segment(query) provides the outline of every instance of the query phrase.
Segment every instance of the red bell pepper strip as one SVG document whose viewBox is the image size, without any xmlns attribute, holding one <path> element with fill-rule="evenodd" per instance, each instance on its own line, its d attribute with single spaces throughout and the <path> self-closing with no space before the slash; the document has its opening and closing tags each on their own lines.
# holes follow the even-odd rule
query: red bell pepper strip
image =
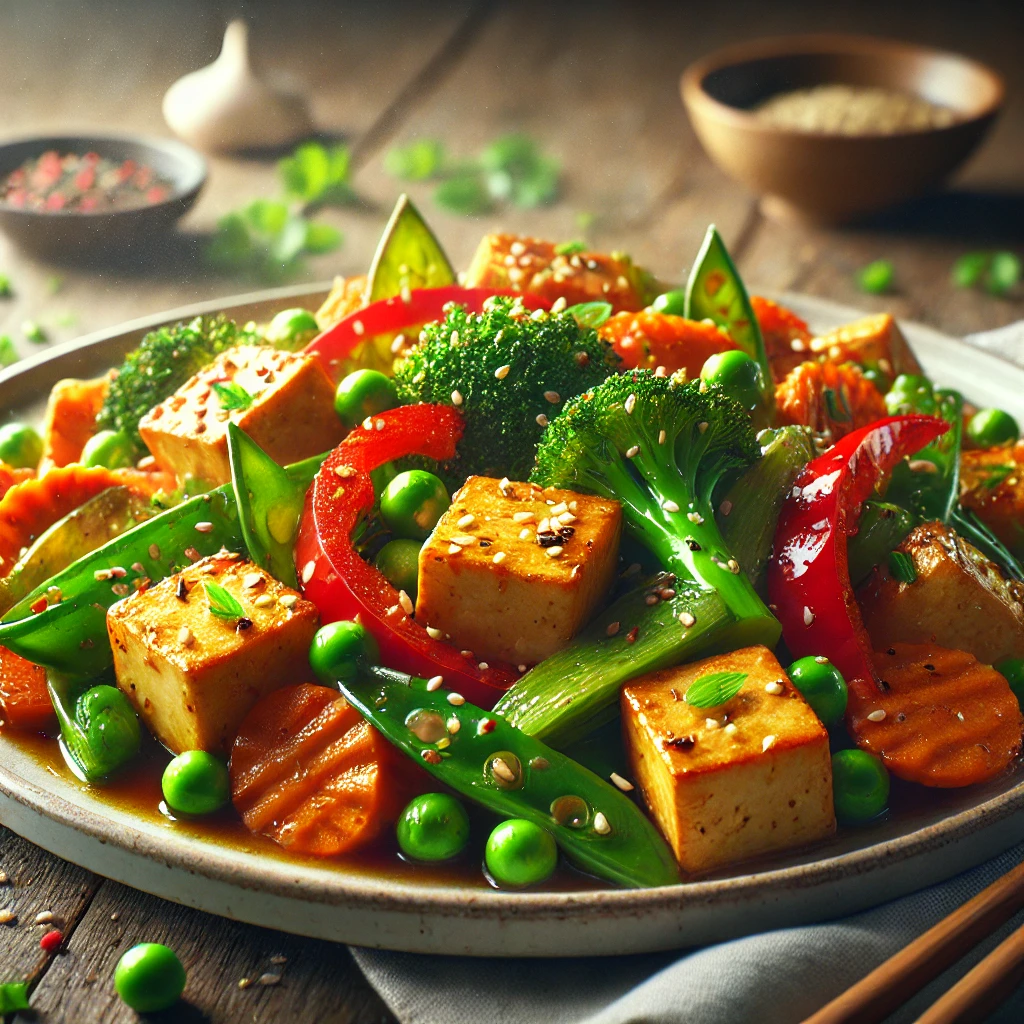
<svg viewBox="0 0 1024 1024">
<path fill-rule="evenodd" d="M 902 459 L 919 451 L 949 428 L 943 421 L 930 416 L 910 415 L 883 419 L 845 436 L 823 455 L 805 465 L 782 508 L 767 574 L 770 606 L 782 624 L 784 638 L 793 656 L 827 655 L 849 684 L 877 685 L 870 642 L 852 589 L 847 562 L 847 538 L 856 531 L 862 503 L 879 487 Z"/>
<path fill-rule="evenodd" d="M 496 295 L 514 295 L 520 297 L 528 309 L 550 308 L 551 300 L 536 295 L 492 288 L 468 288 L 452 285 L 438 288 L 412 289 L 406 297 L 395 296 L 375 302 L 350 314 L 309 343 L 303 354 L 316 356 L 332 378 L 338 364 L 348 357 L 357 344 L 376 335 L 396 333 L 412 327 L 443 319 L 448 303 L 465 306 L 469 312 L 480 313 L 486 300 Z"/>
<path fill-rule="evenodd" d="M 489 709 L 518 676 L 512 667 L 495 662 L 483 669 L 448 643 L 430 638 L 425 628 L 402 609 L 398 593 L 375 567 L 367 562 L 355 550 L 351 538 L 360 518 L 373 508 L 375 494 L 369 473 L 389 461 L 415 454 L 439 460 L 452 459 L 463 428 L 461 415 L 450 406 L 418 405 L 395 408 L 374 416 L 370 427 L 359 426 L 328 456 L 308 493 L 296 545 L 296 564 L 306 597 L 317 605 L 324 623 L 357 617 L 377 640 L 384 665 L 420 677 L 443 676 L 444 685 L 463 694 L 470 701 Z"/>
</svg>

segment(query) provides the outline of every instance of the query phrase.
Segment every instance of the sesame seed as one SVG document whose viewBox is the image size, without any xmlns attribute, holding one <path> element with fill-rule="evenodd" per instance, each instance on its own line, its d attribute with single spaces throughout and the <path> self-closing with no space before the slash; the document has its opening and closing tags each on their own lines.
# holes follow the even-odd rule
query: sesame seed
<svg viewBox="0 0 1024 1024">
<path fill-rule="evenodd" d="M 132 571 L 137 573 L 141 573 L 145 571 L 145 567 L 139 562 L 134 562 L 131 567 Z"/>
<path fill-rule="evenodd" d="M 687 519 L 691 522 L 697 525 L 701 525 L 704 523 L 704 519 L 699 513 L 692 511 L 687 513 Z"/>
<path fill-rule="evenodd" d="M 357 471 L 353 467 L 345 465 L 341 465 L 334 468 L 334 472 L 340 479 L 348 479 L 355 476 Z"/>
<path fill-rule="evenodd" d="M 264 608 L 269 606 L 274 603 L 274 598 L 267 594 L 262 594 L 255 599 L 253 603 L 256 608 Z"/>
<path fill-rule="evenodd" d="M 33 923 L 37 924 L 48 924 L 54 921 L 54 914 L 50 911 L 43 911 L 36 915 Z"/>
<path fill-rule="evenodd" d="M 513 514 L 512 519 L 513 523 L 523 523 L 533 521 L 535 518 L 535 513 L 532 511 L 521 511 Z"/>
<path fill-rule="evenodd" d="M 453 405 L 457 407 L 461 406 L 463 403 L 463 395 L 458 390 L 454 390 L 451 394 L 451 400 Z"/>
<path fill-rule="evenodd" d="M 503 477 L 499 482 L 499 489 L 505 496 L 512 488 L 511 482 L 508 477 Z"/>
<path fill-rule="evenodd" d="M 965 717 L 961 711 L 956 712 L 957 716 L 957 717 L 961 722 L 965 721 Z"/>
<path fill-rule="evenodd" d="M 110 569 L 102 569 L 94 571 L 94 579 L 97 581 L 106 581 L 112 578 L 112 573 Z"/>
<path fill-rule="evenodd" d="M 740 572 L 740 566 L 737 560 L 732 558 L 728 560 L 727 564 L 728 570 L 737 576 Z"/>
<path fill-rule="evenodd" d="M 8 884 L 9 878 L 8 873 L 4 870 L 0 870 L 0 885 Z"/>
<path fill-rule="evenodd" d="M 452 692 L 447 695 L 447 702 L 454 706 L 462 706 L 466 701 L 464 696 L 456 692 Z"/>
<path fill-rule="evenodd" d="M 624 409 L 627 415 L 631 415 L 634 410 L 636 402 L 636 395 L 631 393 L 626 399 L 624 403 Z"/>
<path fill-rule="evenodd" d="M 431 626 L 427 626 L 426 629 L 427 634 L 433 639 L 441 639 L 444 635 L 442 630 L 436 627 Z"/>
<path fill-rule="evenodd" d="M 593 825 L 594 831 L 601 835 L 609 834 L 612 830 L 610 825 L 606 817 L 601 811 L 595 813 Z"/>
<path fill-rule="evenodd" d="M 577 518 L 571 511 L 567 511 L 560 514 L 557 518 L 560 525 L 568 525 L 577 521 Z"/>
<path fill-rule="evenodd" d="M 615 635 L 620 631 L 620 621 L 615 621 L 606 626 L 606 635 L 610 637 Z"/>
<path fill-rule="evenodd" d="M 16 919 L 16 915 L 9 909 L 0 910 L 0 924 L 8 924 Z"/>
<path fill-rule="evenodd" d="M 908 462 L 908 468 L 913 472 L 919 472 L 929 474 L 937 474 L 939 470 L 936 464 L 926 459 L 915 459 Z"/>
<path fill-rule="evenodd" d="M 188 648 L 194 644 L 194 636 L 188 626 L 182 626 L 178 633 L 178 641 L 181 646 Z"/>
<path fill-rule="evenodd" d="M 471 526 L 475 521 L 475 515 L 468 513 L 461 517 L 457 522 L 457 526 L 460 528 L 465 529 Z"/>
<path fill-rule="evenodd" d="M 364 325 L 361 320 L 355 320 L 352 325 L 354 333 L 358 336 L 362 336 L 365 329 Z"/>
<path fill-rule="evenodd" d="M 674 501 L 670 500 L 665 500 L 662 504 L 663 510 L 672 513 L 677 513 L 680 509 L 679 505 Z"/>
<path fill-rule="evenodd" d="M 372 416 L 367 416 L 362 422 L 362 427 L 367 430 L 373 429 L 373 421 Z"/>
<path fill-rule="evenodd" d="M 455 734 L 461 729 L 461 723 L 458 718 L 453 716 L 447 721 L 446 725 L 447 731 L 451 734 Z"/>
<path fill-rule="evenodd" d="M 658 604 L 659 600 L 659 596 L 656 594 L 648 594 L 645 598 L 645 604 L 650 607 Z"/>
<path fill-rule="evenodd" d="M 458 554 L 462 552 L 462 547 L 454 543 L 450 543 L 448 549 L 448 555 L 454 555 Z"/>
<path fill-rule="evenodd" d="M 556 313 L 564 311 L 567 307 L 568 303 L 565 297 L 561 296 L 552 303 L 551 312 Z"/>
<path fill-rule="evenodd" d="M 426 689 L 429 692 L 433 692 L 439 689 L 443 684 L 443 677 L 440 675 L 436 675 L 427 680 Z"/>
<path fill-rule="evenodd" d="M 815 617 L 813 612 L 808 606 L 804 606 L 803 613 L 803 618 L 804 624 L 808 627 L 813 624 Z"/>
<path fill-rule="evenodd" d="M 630 459 L 635 458 L 639 454 L 640 450 L 639 446 L 635 445 L 626 450 L 626 457 Z"/>
<path fill-rule="evenodd" d="M 525 528 L 519 532 L 519 539 L 524 540 L 530 539 L 532 535 L 530 530 L 527 528 Z"/>
<path fill-rule="evenodd" d="M 414 610 L 413 602 L 406 591 L 400 589 L 399 594 L 399 603 L 403 611 L 408 615 L 412 615 Z"/>
<path fill-rule="evenodd" d="M 510 364 L 504 364 L 495 370 L 494 373 L 495 378 L 499 380 L 504 380 L 508 375 L 511 369 Z"/>
<path fill-rule="evenodd" d="M 474 545 L 478 539 L 473 536 L 466 534 L 455 534 L 450 539 L 450 543 L 465 547 Z"/>
<path fill-rule="evenodd" d="M 784 685 L 779 681 L 771 681 L 765 685 L 765 690 L 768 694 L 775 695 L 781 695 L 784 691 Z"/>
<path fill-rule="evenodd" d="M 503 551 L 498 551 L 493 555 L 492 559 L 492 563 L 496 565 L 500 565 L 507 557 L 506 553 Z"/>
<path fill-rule="evenodd" d="M 539 426 L 543 427 L 547 427 L 549 423 L 549 419 L 546 414 L 542 413 L 535 416 L 535 421 Z"/>
<path fill-rule="evenodd" d="M 544 391 L 544 399 L 551 404 L 557 404 L 561 401 L 561 397 L 558 392 L 551 390 Z"/>
<path fill-rule="evenodd" d="M 307 584 L 313 576 L 316 567 L 314 561 L 310 560 L 304 565 L 301 578 L 303 584 Z"/>
<path fill-rule="evenodd" d="M 259 977 L 258 982 L 261 986 L 275 986 L 281 982 L 281 975 L 276 973 L 264 973 Z"/>
<path fill-rule="evenodd" d="M 724 731 L 728 736 L 734 736 L 738 730 L 736 724 L 731 722 L 725 726 Z"/>
<path fill-rule="evenodd" d="M 828 658 L 824 656 L 815 656 L 814 660 L 818 664 L 828 664 Z"/>
<path fill-rule="evenodd" d="M 667 366 L 662 365 L 658 365 L 655 369 L 654 376 L 658 378 L 664 378 L 668 376 Z"/>
<path fill-rule="evenodd" d="M 431 749 L 425 749 L 420 751 L 420 754 L 423 760 L 430 764 L 436 765 L 442 763 L 442 758 L 438 751 Z"/>
<path fill-rule="evenodd" d="M 723 516 L 728 516 L 731 512 L 733 507 L 733 503 L 727 499 L 722 501 L 719 507 L 720 511 Z"/>
<path fill-rule="evenodd" d="M 243 578 L 243 587 L 247 589 L 253 588 L 259 585 L 263 582 L 263 576 L 257 572 L 250 573 L 247 573 Z"/>
<path fill-rule="evenodd" d="M 665 600 L 670 600 L 676 596 L 676 590 L 669 588 L 663 588 L 657 591 L 658 596 Z"/>
<path fill-rule="evenodd" d="M 159 546 L 155 544 L 151 544 L 148 551 L 150 558 L 154 559 L 159 559 L 161 552 Z"/>
<path fill-rule="evenodd" d="M 553 545 L 545 550 L 545 553 L 548 558 L 553 559 L 560 557 L 563 552 L 563 547 L 559 545 Z"/>
<path fill-rule="evenodd" d="M 767 735 L 762 742 L 762 752 L 766 752 L 774 746 L 776 741 L 776 735 Z"/>
<path fill-rule="evenodd" d="M 568 510 L 567 504 L 564 501 L 554 505 L 550 509 L 550 514 L 554 516 L 560 515 Z"/>
<path fill-rule="evenodd" d="M 698 424 L 698 429 L 701 434 L 705 433 L 709 427 L 709 423 L 707 421 L 703 421 Z"/>
<path fill-rule="evenodd" d="M 537 533 L 549 533 L 553 532 L 553 528 L 551 527 L 549 518 L 545 517 L 540 522 L 537 527 Z"/>
<path fill-rule="evenodd" d="M 663 445 L 666 441 L 667 435 L 665 430 L 662 429 L 659 431 L 658 442 L 659 445 Z"/>
<path fill-rule="evenodd" d="M 611 782 L 619 789 L 624 792 L 629 792 L 634 790 L 634 785 L 616 772 L 612 772 L 609 777 Z"/>
<path fill-rule="evenodd" d="M 504 759 L 496 756 L 491 763 L 491 770 L 493 775 L 499 780 L 508 784 L 516 782 L 516 775 Z"/>
<path fill-rule="evenodd" d="M 489 668 L 489 663 L 482 661 L 478 663 L 478 669 L 481 671 L 487 671 Z"/>
<path fill-rule="evenodd" d="M 682 625 L 687 628 L 694 626 L 696 622 L 696 618 L 689 612 L 684 611 L 679 616 L 679 620 Z"/>
<path fill-rule="evenodd" d="M 509 248 L 510 253 L 514 256 L 521 256 L 527 252 L 527 246 L 521 241 L 517 240 L 512 242 Z"/>
<path fill-rule="evenodd" d="M 293 608 L 297 604 L 298 596 L 294 594 L 285 594 L 278 599 L 278 603 L 283 607 L 289 610 Z"/>
<path fill-rule="evenodd" d="M 886 717 L 886 711 L 883 709 L 878 709 L 873 711 L 866 716 L 869 721 L 876 722 L 882 722 Z"/>
</svg>

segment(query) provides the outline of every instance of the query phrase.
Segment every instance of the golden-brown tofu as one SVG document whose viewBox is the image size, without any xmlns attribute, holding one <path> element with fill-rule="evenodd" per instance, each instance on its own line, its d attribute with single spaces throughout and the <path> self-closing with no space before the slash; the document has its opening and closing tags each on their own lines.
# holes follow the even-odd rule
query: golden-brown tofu
<svg viewBox="0 0 1024 1024">
<path fill-rule="evenodd" d="M 192 748 L 227 754 L 242 719 L 263 695 L 281 686 L 306 682 L 313 678 L 308 663 L 309 646 L 319 624 L 316 607 L 252 563 L 224 552 L 201 560 L 155 586 L 116 603 L 108 610 L 107 623 L 118 687 L 129 697 L 152 734 L 175 754 Z M 211 612 L 211 601 L 203 585 L 207 582 L 219 584 L 242 604 L 244 619 L 224 618 Z"/>
<path fill-rule="evenodd" d="M 933 522 L 916 527 L 898 548 L 912 559 L 917 578 L 911 583 L 900 582 L 889 575 L 885 568 L 876 569 L 857 593 L 874 650 L 886 650 L 895 643 L 932 644 L 968 652 L 988 666 L 1008 657 L 1024 657 L 1024 585 L 1006 580 L 996 565 L 944 524 Z"/>
<path fill-rule="evenodd" d="M 610 255 L 586 252 L 559 253 L 555 243 L 528 237 L 505 234 L 489 234 L 481 240 L 465 278 L 465 285 L 529 292 L 553 300 L 564 297 L 568 305 L 595 300 L 609 301 L 615 312 L 641 310 L 659 291 L 650 274 L 633 264 L 628 256 L 618 253 Z"/>
<path fill-rule="evenodd" d="M 652 673 L 625 684 L 621 695 L 623 730 L 631 768 L 652 815 L 671 846 L 684 872 L 701 873 L 766 853 L 807 844 L 834 834 L 835 826 L 828 733 L 767 648 L 759 646 Z M 746 676 L 736 697 L 714 708 L 695 708 L 684 699 L 689 686 L 702 677 L 719 672 L 741 673 Z"/>
<path fill-rule="evenodd" d="M 836 363 L 853 362 L 876 366 L 888 374 L 922 374 L 921 367 L 895 320 L 890 314 L 884 313 L 870 316 L 836 328 L 824 335 L 810 339 L 809 348 L 811 353 Z"/>
<path fill-rule="evenodd" d="M 1024 441 L 1014 445 L 964 451 L 961 460 L 961 501 L 964 507 L 975 512 L 978 516 L 1015 555 L 1024 558 Z"/>
<path fill-rule="evenodd" d="M 280 464 L 290 464 L 333 448 L 346 433 L 334 409 L 334 385 L 317 360 L 307 356 L 275 350 L 266 346 L 241 346 L 226 351 L 145 416 L 140 423 L 140 434 L 161 468 L 175 472 L 180 479 L 190 476 L 216 486 L 231 480 L 227 441 L 228 422 L 234 422 Z M 214 384 L 239 388 L 234 397 L 214 388 Z"/>
<path fill-rule="evenodd" d="M 442 630 L 460 648 L 471 650 L 478 660 L 501 660 L 534 665 L 565 645 L 590 616 L 609 588 L 615 573 L 621 529 L 621 508 L 617 502 L 573 492 L 472 476 L 459 491 L 420 552 L 416 617 L 423 625 Z"/>
</svg>

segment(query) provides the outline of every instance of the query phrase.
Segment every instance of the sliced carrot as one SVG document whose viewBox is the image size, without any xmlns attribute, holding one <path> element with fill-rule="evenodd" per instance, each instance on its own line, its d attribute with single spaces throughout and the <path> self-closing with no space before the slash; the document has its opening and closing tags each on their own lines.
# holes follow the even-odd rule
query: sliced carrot
<svg viewBox="0 0 1024 1024">
<path fill-rule="evenodd" d="M 134 493 L 147 497 L 151 497 L 160 491 L 171 492 L 177 488 L 178 484 L 175 474 L 154 468 L 146 470 L 142 470 L 134 468 L 119 468 L 111 471 L 118 484 L 125 486 Z"/>
<path fill-rule="evenodd" d="M 776 403 L 779 424 L 805 425 L 835 441 L 849 433 L 885 417 L 887 410 L 883 397 L 873 383 L 865 378 L 858 367 L 851 365 L 835 365 L 831 363 L 804 362 L 789 373 L 783 382 L 776 387 Z"/>
<path fill-rule="evenodd" d="M 18 468 L 10 466 L 6 463 L 0 462 L 0 498 L 2 498 L 12 486 L 25 480 L 31 479 L 36 475 L 34 470 L 30 469 Z"/>
<path fill-rule="evenodd" d="M 624 369 L 654 369 L 663 365 L 669 374 L 683 369 L 689 379 L 698 376 L 705 361 L 716 353 L 737 348 L 736 344 L 716 326 L 709 322 L 690 320 L 679 316 L 648 311 L 638 313 L 622 312 L 610 317 L 599 329 L 600 336 L 611 343 L 622 360 Z"/>
<path fill-rule="evenodd" d="M 756 295 L 750 297 L 752 307 L 762 333 L 774 380 L 778 384 L 789 372 L 807 358 L 808 344 L 812 336 L 807 323 L 787 308 L 771 300 Z"/>
<path fill-rule="evenodd" d="M 992 667 L 980 664 L 970 653 L 927 645 L 897 644 L 872 656 L 877 673 L 887 689 L 880 690 L 871 682 L 857 679 L 850 683 L 846 724 L 859 746 L 881 757 L 891 772 L 899 778 L 933 787 L 946 788 L 963 787 L 990 779 L 1002 773 L 1021 751 L 1022 719 L 1018 703 L 1005 678 Z"/>
<path fill-rule="evenodd" d="M 89 380 L 67 379 L 57 382 L 52 389 L 48 400 L 43 429 L 43 453 L 39 468 L 41 474 L 54 467 L 66 466 L 80 459 L 84 445 L 96 432 L 96 419 L 107 393 L 109 382 L 107 377 Z"/>
<path fill-rule="evenodd" d="M 54 718 L 53 707 L 47 690 L 45 670 L 0 646 L 0 719 L 11 728 L 27 731 L 38 731 L 47 727 Z"/>
<path fill-rule="evenodd" d="M 276 690 L 262 699 L 243 721 L 233 747 L 230 763 L 233 802 L 250 831 L 267 836 L 294 852 L 330 857 L 350 851 L 370 842 L 393 820 L 416 790 L 418 772 L 335 691 L 321 686 L 305 684 Z"/>
</svg>

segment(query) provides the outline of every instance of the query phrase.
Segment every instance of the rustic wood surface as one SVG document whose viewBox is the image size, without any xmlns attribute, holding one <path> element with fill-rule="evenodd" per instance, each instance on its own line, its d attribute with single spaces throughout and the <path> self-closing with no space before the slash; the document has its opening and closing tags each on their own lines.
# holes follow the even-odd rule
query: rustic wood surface
<svg viewBox="0 0 1024 1024">
<path fill-rule="evenodd" d="M 969 4 L 846 2 L 816 5 L 738 0 L 726 5 L 496 3 L 480 0 L 408 4 L 238 3 L 175 0 L 160 4 L 7 0 L 0 7 L 0 138 L 87 128 L 165 134 L 159 99 L 172 80 L 216 55 L 223 24 L 241 9 L 251 22 L 254 51 L 263 65 L 289 74 L 309 90 L 318 126 L 352 146 L 359 205 L 324 214 L 346 234 L 344 249 L 311 261 L 308 280 L 364 271 L 399 185 L 383 171 L 382 158 L 391 146 L 419 137 L 439 137 L 455 155 L 469 156 L 501 132 L 523 129 L 562 161 L 563 193 L 554 206 L 481 218 L 458 218 L 434 206 L 428 185 L 411 189 L 456 262 L 464 265 L 482 232 L 493 226 L 565 239 L 579 237 L 582 217 L 593 247 L 626 250 L 665 279 L 680 278 L 710 220 L 720 226 L 749 284 L 758 292 L 802 291 L 918 319 L 955 334 L 998 326 L 1024 316 L 1022 289 L 1006 300 L 951 288 L 948 275 L 955 256 L 972 249 L 1019 247 L 1024 239 L 1024 71 L 1019 54 L 1024 8 L 994 0 Z M 688 62 L 716 46 L 746 38 L 809 29 L 854 30 L 923 41 L 968 53 L 996 66 L 1008 79 L 1011 101 L 987 144 L 947 191 L 853 229 L 813 230 L 765 221 L 754 198 L 719 173 L 701 152 L 678 102 L 678 74 Z M 17 915 L 0 929 L 0 980 L 29 977 L 38 1021 L 86 1024 L 135 1020 L 112 992 L 111 974 L 119 954 L 136 940 L 166 941 L 178 950 L 189 972 L 186 1007 L 163 1019 L 186 1022 L 357 1022 L 394 1020 L 341 947 L 237 924 L 148 897 L 59 861 L 0 827 L 0 907 Z M 46 265 L 20 253 L 0 235 L 0 272 L 10 275 L 15 295 L 0 301 L 0 334 L 10 334 L 23 355 L 35 350 L 21 333 L 24 320 L 38 321 L 54 342 L 190 302 L 245 291 L 253 283 L 211 273 L 202 263 L 202 245 L 220 215 L 250 198 L 276 194 L 273 160 L 215 158 L 201 200 L 172 238 L 92 265 Z M 880 256 L 896 264 L 897 290 L 882 298 L 857 291 L 854 271 Z M 37 944 L 46 927 L 33 921 L 49 910 L 68 936 L 63 953 L 49 957 Z"/>
</svg>

